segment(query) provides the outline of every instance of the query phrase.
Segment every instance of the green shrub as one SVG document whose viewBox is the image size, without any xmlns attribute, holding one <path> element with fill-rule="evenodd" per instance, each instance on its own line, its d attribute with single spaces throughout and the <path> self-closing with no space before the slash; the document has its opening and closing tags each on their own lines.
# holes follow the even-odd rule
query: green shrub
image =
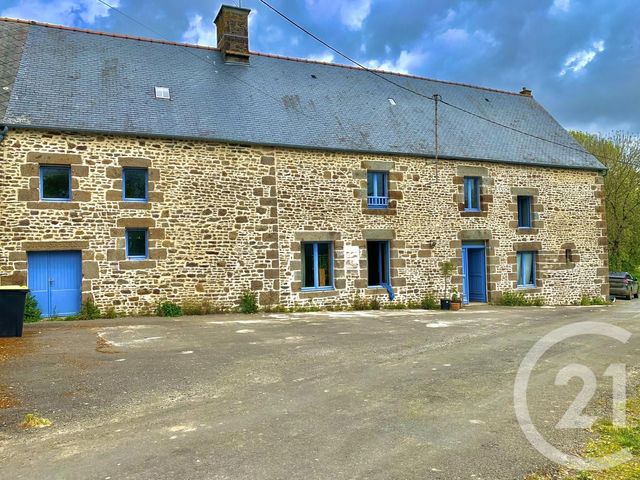
<svg viewBox="0 0 640 480">
<path fill-rule="evenodd" d="M 422 309 L 429 310 L 435 310 L 440 308 L 440 304 L 436 298 L 433 294 L 429 293 L 424 296 L 421 300 L 420 305 Z"/>
<path fill-rule="evenodd" d="M 36 299 L 29 293 L 26 297 L 24 315 L 24 322 L 36 322 L 40 320 L 42 313 L 38 306 Z"/>
<path fill-rule="evenodd" d="M 540 306 L 544 305 L 544 300 L 540 297 L 535 297 L 530 299 L 526 297 L 523 292 L 504 292 L 501 297 L 497 304 L 503 306 Z"/>
<path fill-rule="evenodd" d="M 183 314 L 181 307 L 175 303 L 170 301 L 166 301 L 161 303 L 157 306 L 156 313 L 158 316 L 165 317 L 177 317 Z"/>
<path fill-rule="evenodd" d="M 105 312 L 102 317 L 106 319 L 111 319 L 119 317 L 114 307 L 112 306 L 105 311 Z"/>
<path fill-rule="evenodd" d="M 97 319 L 101 317 L 101 312 L 99 308 L 95 304 L 92 298 L 89 298 L 86 302 L 82 304 L 80 313 L 74 319 L 83 320 L 90 320 Z"/>
<path fill-rule="evenodd" d="M 370 300 L 369 305 L 370 309 L 373 310 L 380 310 L 381 306 L 380 303 L 377 298 L 374 298 Z"/>
<path fill-rule="evenodd" d="M 599 296 L 596 296 L 590 297 L 586 295 L 583 295 L 580 300 L 579 304 L 583 306 L 596 305 L 606 305 L 610 302 L 608 302 L 603 298 Z"/>
<path fill-rule="evenodd" d="M 384 305 L 384 308 L 390 310 L 402 310 L 407 308 L 407 305 L 403 302 L 395 302 L 393 303 L 388 303 Z"/>
<path fill-rule="evenodd" d="M 352 301 L 352 306 L 353 310 L 359 311 L 364 310 L 369 310 L 371 309 L 369 301 L 365 298 L 361 297 L 357 294 Z"/>
<path fill-rule="evenodd" d="M 241 313 L 248 313 L 246 314 L 257 313 L 258 309 L 257 297 L 255 293 L 248 289 L 247 289 L 242 292 L 240 299 L 240 304 L 239 309 Z"/>
<path fill-rule="evenodd" d="M 406 305 L 408 309 L 420 309 L 421 307 L 421 302 L 414 300 L 409 300 Z"/>
</svg>

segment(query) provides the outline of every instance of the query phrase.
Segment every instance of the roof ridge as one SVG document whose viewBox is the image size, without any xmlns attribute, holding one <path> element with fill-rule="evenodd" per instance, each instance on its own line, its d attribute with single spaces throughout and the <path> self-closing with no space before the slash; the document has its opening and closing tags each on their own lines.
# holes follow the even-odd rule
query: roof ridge
<svg viewBox="0 0 640 480">
<path fill-rule="evenodd" d="M 459 86 L 510 95 L 521 96 L 519 93 L 500 89 L 475 85 L 462 82 L 458 82 L 436 79 L 428 77 L 370 68 L 364 69 L 360 67 L 308 59 L 251 51 L 250 54 L 258 56 L 296 62 L 329 66 L 349 69 L 359 71 L 370 71 L 375 73 L 435 82 L 450 85 Z M 160 44 L 216 51 L 220 51 L 219 48 L 182 42 L 169 41 L 147 37 L 143 37 L 109 32 L 104 32 L 76 27 L 72 27 L 31 20 L 20 19 L 7 17 L 0 17 L 0 21 L 4 21 L 50 28 L 68 31 L 98 35 L 116 38 L 140 41 Z"/>
</svg>

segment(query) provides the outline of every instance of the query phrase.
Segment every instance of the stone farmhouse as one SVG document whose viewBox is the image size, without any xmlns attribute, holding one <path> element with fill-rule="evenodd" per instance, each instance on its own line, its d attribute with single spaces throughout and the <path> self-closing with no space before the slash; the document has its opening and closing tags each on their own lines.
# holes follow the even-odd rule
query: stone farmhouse
<svg viewBox="0 0 640 480">
<path fill-rule="evenodd" d="M 505 292 L 520 291 L 551 304 L 569 304 L 584 296 L 607 294 L 607 245 L 603 198 L 603 165 L 582 149 L 525 89 L 518 93 L 415 77 L 250 52 L 247 9 L 223 6 L 216 19 L 218 47 L 208 48 L 9 19 L 0 19 L 0 132 L 0 284 L 28 284 L 45 315 L 70 315 L 90 296 L 100 308 L 132 314 L 152 310 L 159 301 L 208 301 L 221 306 L 234 307 L 245 288 L 257 293 L 261 305 L 349 305 L 356 296 L 400 303 L 445 293 L 440 264 L 449 260 L 456 266 L 452 281 L 470 302 L 492 302 Z M 423 96 L 441 98 L 436 116 L 436 102 Z"/>
</svg>

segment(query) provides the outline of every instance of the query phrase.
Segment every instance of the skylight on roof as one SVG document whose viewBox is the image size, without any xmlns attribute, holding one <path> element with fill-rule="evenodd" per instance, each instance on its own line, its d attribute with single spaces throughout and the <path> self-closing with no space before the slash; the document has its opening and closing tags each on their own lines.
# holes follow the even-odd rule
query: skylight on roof
<svg viewBox="0 0 640 480">
<path fill-rule="evenodd" d="M 394 106 L 396 105 L 396 101 L 392 98 L 388 98 L 388 100 L 390 104 L 390 105 Z"/>
<path fill-rule="evenodd" d="M 170 92 L 168 87 L 160 87 L 156 86 L 155 89 L 155 97 L 159 99 L 170 99 Z"/>
</svg>

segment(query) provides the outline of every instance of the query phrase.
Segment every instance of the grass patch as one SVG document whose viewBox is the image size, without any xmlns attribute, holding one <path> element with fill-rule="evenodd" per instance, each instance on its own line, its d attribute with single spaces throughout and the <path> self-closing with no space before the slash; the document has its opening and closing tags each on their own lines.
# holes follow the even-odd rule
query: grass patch
<svg viewBox="0 0 640 480">
<path fill-rule="evenodd" d="M 25 414 L 23 421 L 20 425 L 24 428 L 41 428 L 51 426 L 52 422 L 48 419 L 41 417 L 31 413 L 27 413 L 29 414 Z"/>
<path fill-rule="evenodd" d="M 544 301 L 541 297 L 537 297 L 529 298 L 525 296 L 523 292 L 504 292 L 500 298 L 496 303 L 496 305 L 505 306 L 544 306 Z"/>
<path fill-rule="evenodd" d="M 636 396 L 627 402 L 627 425 L 623 427 L 615 427 L 608 421 L 597 421 L 592 430 L 596 437 L 588 442 L 583 451 L 583 456 L 590 458 L 595 458 L 614 453 L 624 448 L 628 448 L 634 457 L 628 462 L 601 472 L 574 472 L 562 471 L 552 478 L 559 480 L 635 480 L 640 479 L 640 390 Z M 529 480 L 545 479 L 551 477 L 539 476 L 529 476 Z"/>
<path fill-rule="evenodd" d="M 611 303 L 599 296 L 595 296 L 591 297 L 584 295 L 581 299 L 579 303 L 581 306 L 598 305 L 607 305 Z"/>
</svg>

